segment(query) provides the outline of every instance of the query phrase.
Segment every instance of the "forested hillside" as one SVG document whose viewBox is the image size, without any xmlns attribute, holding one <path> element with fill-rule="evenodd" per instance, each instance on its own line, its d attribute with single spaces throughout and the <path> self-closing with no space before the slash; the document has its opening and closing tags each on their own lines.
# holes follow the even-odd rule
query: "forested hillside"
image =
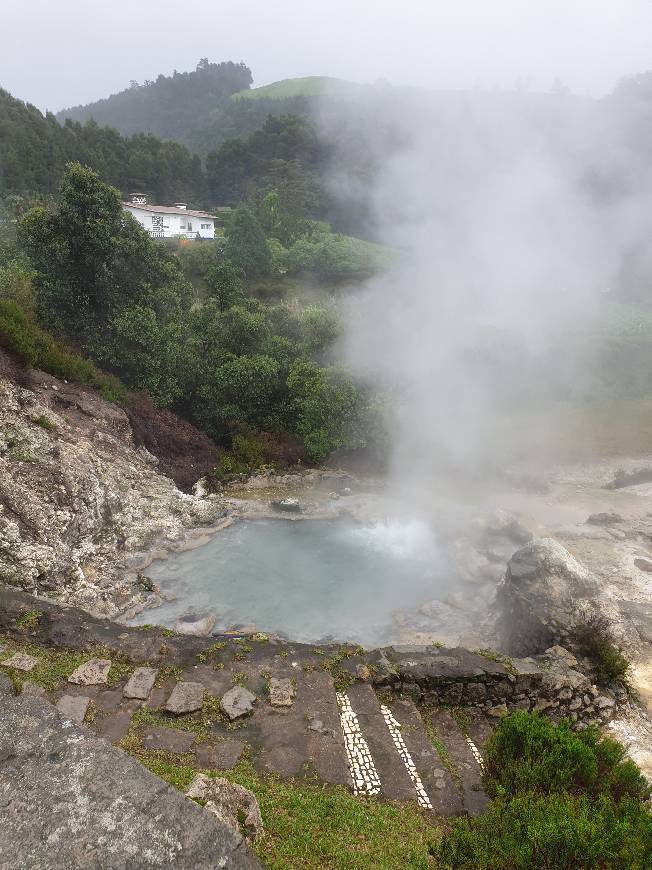
<svg viewBox="0 0 652 870">
<path fill-rule="evenodd" d="M 248 88 L 252 81 L 252 73 L 244 63 L 209 63 L 207 59 L 201 59 L 193 72 L 175 72 L 170 76 L 159 75 L 156 80 L 143 83 L 132 82 L 129 88 L 91 104 L 62 110 L 57 116 L 60 121 L 67 119 L 83 122 L 92 118 L 99 124 L 112 126 L 125 136 L 138 132 L 147 132 L 163 138 L 189 143 L 193 131 L 203 126 L 212 113 L 228 102 L 231 95 Z"/>
<path fill-rule="evenodd" d="M 94 121 L 84 124 L 68 121 L 61 126 L 50 112 L 44 115 L 35 107 L 18 100 L 0 88 L 0 201 L 10 195 L 27 197 L 52 194 L 57 188 L 68 161 L 78 161 L 96 170 L 102 178 L 125 192 L 133 189 L 148 191 L 156 201 L 162 202 L 180 199 L 200 203 L 205 199 L 204 178 L 201 160 L 181 144 L 141 133 L 125 138 L 114 129 L 98 126 Z"/>
</svg>

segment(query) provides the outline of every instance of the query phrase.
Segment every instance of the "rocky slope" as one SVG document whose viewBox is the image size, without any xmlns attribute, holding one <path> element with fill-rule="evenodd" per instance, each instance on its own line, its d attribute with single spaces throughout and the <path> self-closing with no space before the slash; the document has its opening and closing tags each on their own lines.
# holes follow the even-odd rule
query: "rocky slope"
<svg viewBox="0 0 652 870">
<path fill-rule="evenodd" d="M 224 511 L 218 497 L 201 498 L 181 492 L 159 469 L 159 460 L 141 443 L 137 446 L 130 418 L 124 409 L 102 399 L 94 392 L 33 371 L 20 384 L 9 376 L 0 376 L 0 580 L 39 595 L 78 605 L 100 615 L 111 616 L 141 601 L 147 594 L 147 581 L 125 578 L 125 570 L 136 554 L 156 543 L 169 543 L 181 538 L 186 527 L 212 523 Z M 190 466 L 183 470 L 187 478 Z"/>
</svg>

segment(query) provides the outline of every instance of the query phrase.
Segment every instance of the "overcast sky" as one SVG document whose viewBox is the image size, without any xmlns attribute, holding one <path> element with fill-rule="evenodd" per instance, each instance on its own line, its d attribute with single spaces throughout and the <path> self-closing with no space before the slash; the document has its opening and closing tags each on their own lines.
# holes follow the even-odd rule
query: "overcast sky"
<svg viewBox="0 0 652 870">
<path fill-rule="evenodd" d="M 159 74 L 194 69 L 198 59 L 245 61 L 252 70 L 256 85 L 294 76 L 331 75 L 368 83 L 382 77 L 395 84 L 419 84 L 436 88 L 513 88 L 518 79 L 529 79 L 534 90 L 548 90 L 557 76 L 576 93 L 599 96 L 610 90 L 621 75 L 652 69 L 652 0 L 327 0 L 208 0 L 194 4 L 177 0 L 0 0 L 0 85 L 20 98 L 53 110 L 88 102 L 125 88 L 133 78 L 140 82 Z"/>
</svg>

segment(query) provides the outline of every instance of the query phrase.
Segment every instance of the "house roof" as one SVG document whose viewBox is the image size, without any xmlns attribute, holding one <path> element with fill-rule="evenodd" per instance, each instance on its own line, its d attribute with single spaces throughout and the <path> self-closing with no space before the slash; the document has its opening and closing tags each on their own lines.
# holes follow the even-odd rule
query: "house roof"
<svg viewBox="0 0 652 870">
<path fill-rule="evenodd" d="M 133 209 L 140 210 L 147 212 L 166 214 L 171 214 L 188 215 L 194 217 L 215 219 L 214 215 L 204 211 L 185 208 L 181 208 L 173 206 L 164 206 L 145 204 L 146 205 L 135 204 L 131 202 L 123 202 L 123 206 Z"/>
</svg>

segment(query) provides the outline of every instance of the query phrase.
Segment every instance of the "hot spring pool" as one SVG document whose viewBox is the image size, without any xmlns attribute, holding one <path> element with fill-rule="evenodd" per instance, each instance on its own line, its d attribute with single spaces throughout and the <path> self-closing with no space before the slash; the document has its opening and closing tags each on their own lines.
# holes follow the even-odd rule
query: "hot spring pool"
<svg viewBox="0 0 652 870">
<path fill-rule="evenodd" d="M 217 533 L 210 542 L 200 547 L 173 554 L 167 559 L 153 562 L 147 573 L 167 596 L 174 596 L 174 601 L 140 614 L 134 622 L 172 625 L 185 614 L 214 614 L 218 620 L 215 631 L 255 623 L 256 630 L 284 635 L 293 640 L 308 642 L 346 640 L 370 646 L 391 642 L 397 635 L 396 611 L 408 612 L 437 597 L 450 577 L 443 551 L 429 525 L 421 521 L 399 521 L 361 525 L 349 520 L 285 520 L 239 521 Z"/>
</svg>

